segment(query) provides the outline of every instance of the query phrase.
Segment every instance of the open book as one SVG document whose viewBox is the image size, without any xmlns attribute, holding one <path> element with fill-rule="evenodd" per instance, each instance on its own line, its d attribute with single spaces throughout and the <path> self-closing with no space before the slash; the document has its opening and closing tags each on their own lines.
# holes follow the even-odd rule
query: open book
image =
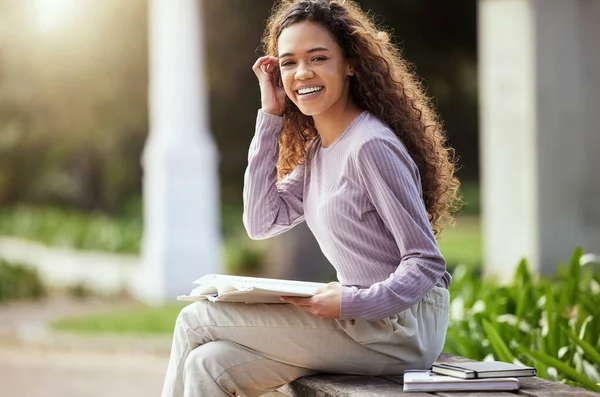
<svg viewBox="0 0 600 397">
<path fill-rule="evenodd" d="M 178 300 L 193 301 L 208 300 L 214 302 L 271 303 L 286 303 L 279 300 L 282 296 L 305 297 L 312 297 L 317 289 L 328 284 L 322 283 L 250 277 L 237 276 L 214 274 L 209 274 L 193 282 L 198 285 L 187 295 L 178 296 Z"/>
<path fill-rule="evenodd" d="M 409 370 L 404 372 L 403 380 L 404 378 L 403 391 L 408 392 L 414 392 L 423 391 L 423 392 L 434 391 L 510 391 L 519 389 L 519 382 L 517 378 L 511 377 L 488 379 L 461 379 L 448 376 L 439 375 L 427 370 Z"/>
</svg>

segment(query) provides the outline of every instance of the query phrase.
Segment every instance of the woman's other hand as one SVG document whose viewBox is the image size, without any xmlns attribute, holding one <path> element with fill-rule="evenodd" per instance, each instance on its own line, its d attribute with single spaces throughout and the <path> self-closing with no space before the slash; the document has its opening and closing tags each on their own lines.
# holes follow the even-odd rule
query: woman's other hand
<svg viewBox="0 0 600 397">
<path fill-rule="evenodd" d="M 324 287 L 317 289 L 315 295 L 309 298 L 283 297 L 281 299 L 282 301 L 293 304 L 306 311 L 310 312 L 319 318 L 324 319 L 339 319 L 340 315 L 341 296 L 342 288 L 341 284 L 334 282 L 335 283 L 330 283 Z"/>
<path fill-rule="evenodd" d="M 285 101 L 286 95 L 283 87 L 280 82 L 280 76 L 278 70 L 278 58 L 271 56 L 265 56 L 258 59 L 255 63 L 252 68 L 258 79 L 261 93 L 261 104 L 263 112 L 279 116 L 283 115 L 286 103 Z"/>
</svg>

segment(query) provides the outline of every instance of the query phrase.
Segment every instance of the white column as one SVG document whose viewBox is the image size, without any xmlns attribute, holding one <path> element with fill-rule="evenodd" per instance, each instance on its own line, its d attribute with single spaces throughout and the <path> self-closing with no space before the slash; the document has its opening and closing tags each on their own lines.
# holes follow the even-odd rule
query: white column
<svg viewBox="0 0 600 397">
<path fill-rule="evenodd" d="M 175 299 L 177 295 L 189 292 L 195 279 L 205 274 L 221 271 L 217 153 L 209 129 L 207 92 L 203 68 L 203 33 L 197 0 L 150 0 L 149 5 L 150 29 L 150 132 L 143 155 L 144 175 L 143 197 L 144 201 L 144 235 L 142 247 L 143 274 L 137 289 L 146 301 L 158 303 Z"/>
<path fill-rule="evenodd" d="M 595 158 L 600 150 L 600 80 L 597 73 L 600 68 L 600 29 L 596 23 L 600 16 L 600 0 L 479 0 L 479 44 L 481 140 L 484 249 L 485 274 L 495 275 L 504 281 L 509 281 L 520 258 L 527 258 L 534 272 L 545 274 L 555 274 L 557 263 L 567 260 L 575 247 L 581 244 L 587 252 L 600 253 L 600 163 Z"/>
</svg>

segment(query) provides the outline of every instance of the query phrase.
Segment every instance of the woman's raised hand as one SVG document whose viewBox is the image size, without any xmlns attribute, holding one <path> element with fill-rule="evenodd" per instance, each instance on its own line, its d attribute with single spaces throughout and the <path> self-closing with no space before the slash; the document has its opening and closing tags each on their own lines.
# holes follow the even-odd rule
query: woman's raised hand
<svg viewBox="0 0 600 397">
<path fill-rule="evenodd" d="M 282 116 L 284 112 L 286 103 L 285 101 L 286 95 L 284 89 L 280 84 L 280 79 L 278 71 L 278 58 L 271 56 L 265 56 L 258 59 L 255 63 L 252 68 L 258 79 L 261 93 L 262 112 L 268 113 L 279 116 Z"/>
</svg>

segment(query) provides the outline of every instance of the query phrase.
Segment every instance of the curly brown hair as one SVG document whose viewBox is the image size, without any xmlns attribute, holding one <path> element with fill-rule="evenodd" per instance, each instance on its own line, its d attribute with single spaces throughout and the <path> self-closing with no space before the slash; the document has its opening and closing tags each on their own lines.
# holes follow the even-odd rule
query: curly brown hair
<svg viewBox="0 0 600 397">
<path fill-rule="evenodd" d="M 439 120 L 430 103 L 419 80 L 396 46 L 391 42 L 388 33 L 379 29 L 373 20 L 352 0 L 281 0 L 276 3 L 268 20 L 262 42 L 267 55 L 277 56 L 277 41 L 283 29 L 297 22 L 306 21 L 315 22 L 326 28 L 340 47 L 353 69 L 355 75 L 351 77 L 350 90 L 351 99 L 359 108 L 369 111 L 390 127 L 404 144 L 418 167 L 421 177 L 424 202 L 432 228 L 437 238 L 443 229 L 443 223 L 453 224 L 453 210 L 459 206 L 459 181 L 454 175 L 456 167 L 453 149 L 446 145 L 446 138 Z M 279 142 L 280 152 L 277 166 L 279 178 L 291 173 L 296 166 L 305 162 L 310 145 L 317 141 L 318 136 L 312 117 L 304 115 L 288 98 L 286 104 L 284 129 Z"/>
</svg>

